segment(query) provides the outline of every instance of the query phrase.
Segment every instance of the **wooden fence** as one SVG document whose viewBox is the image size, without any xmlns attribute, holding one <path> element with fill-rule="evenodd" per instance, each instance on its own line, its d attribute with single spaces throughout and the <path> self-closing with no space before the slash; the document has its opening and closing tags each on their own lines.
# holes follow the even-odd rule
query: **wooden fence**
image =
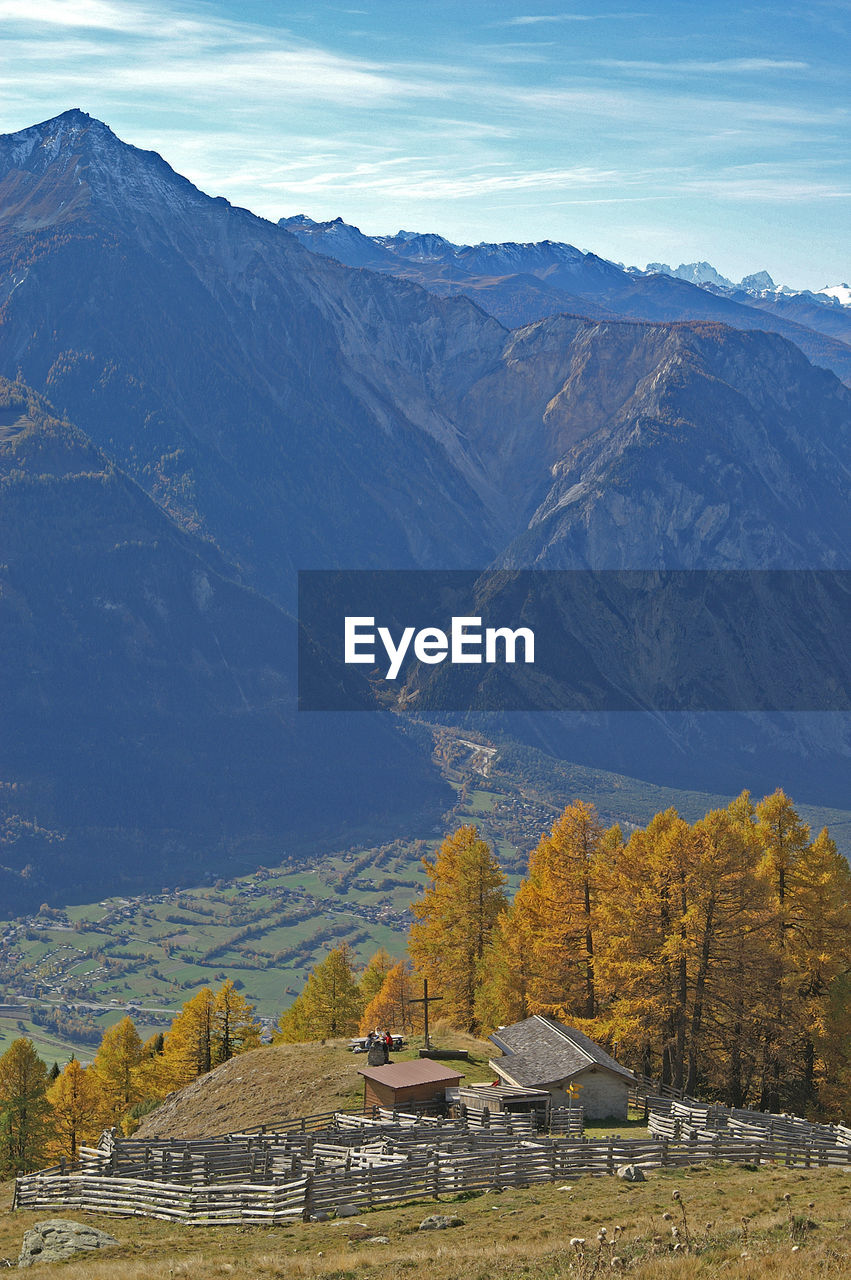
<svg viewBox="0 0 851 1280">
<path fill-rule="evenodd" d="M 417 1199 L 614 1173 L 621 1164 L 636 1164 L 646 1168 L 684 1165 L 710 1160 L 763 1163 L 771 1161 L 802 1168 L 851 1167 L 851 1131 L 836 1125 L 832 1143 L 801 1121 L 776 1132 L 753 1137 L 738 1113 L 722 1117 L 723 1108 L 704 1108 L 700 1127 L 659 1112 L 657 1123 L 678 1126 L 674 1134 L 656 1133 L 646 1139 L 524 1135 L 501 1129 L 472 1129 L 462 1122 L 390 1112 L 375 1116 L 328 1115 L 323 1129 L 297 1123 L 279 1131 L 257 1131 L 189 1142 L 122 1139 L 106 1134 L 97 1149 L 84 1148 L 80 1162 L 18 1177 L 14 1206 L 27 1209 L 91 1211 L 119 1215 L 141 1215 L 194 1224 L 270 1223 L 350 1207 L 356 1211 Z M 792 1117 L 761 1117 L 765 1125 Z M 705 1128 L 712 1112 L 719 1127 Z"/>
<path fill-rule="evenodd" d="M 737 1140 L 758 1142 L 766 1140 L 788 1141 L 812 1147 L 843 1148 L 851 1146 L 851 1130 L 842 1125 L 819 1124 L 795 1116 L 762 1112 L 741 1108 L 729 1108 L 719 1104 L 700 1103 L 693 1100 L 673 1101 L 652 1099 L 650 1103 L 648 1125 L 653 1136 L 676 1140 L 696 1136 L 710 1139 L 718 1133 Z"/>
</svg>

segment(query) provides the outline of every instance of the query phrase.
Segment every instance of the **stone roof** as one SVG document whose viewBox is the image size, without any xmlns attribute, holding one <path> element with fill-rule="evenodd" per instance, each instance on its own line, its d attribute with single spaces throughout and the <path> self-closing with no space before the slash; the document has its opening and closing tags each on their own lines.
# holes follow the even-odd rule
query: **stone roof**
<svg viewBox="0 0 851 1280">
<path fill-rule="evenodd" d="M 500 1029 L 489 1037 L 503 1052 L 505 1057 L 491 1063 L 496 1071 L 507 1076 L 519 1087 L 533 1088 L 568 1080 L 593 1066 L 600 1067 L 631 1081 L 635 1076 L 580 1031 L 541 1015 L 534 1016 Z"/>
</svg>

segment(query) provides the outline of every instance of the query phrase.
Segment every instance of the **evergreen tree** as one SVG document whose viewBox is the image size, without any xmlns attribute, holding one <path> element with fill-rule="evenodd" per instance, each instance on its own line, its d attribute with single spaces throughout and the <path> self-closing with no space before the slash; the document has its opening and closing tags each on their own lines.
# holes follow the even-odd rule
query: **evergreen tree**
<svg viewBox="0 0 851 1280">
<path fill-rule="evenodd" d="M 281 1016 L 278 1025 L 278 1039 L 283 1042 L 317 1041 L 356 1034 L 363 1008 L 362 996 L 355 977 L 353 953 L 347 943 L 343 943 L 331 951 L 322 963 L 313 969 L 303 990 L 290 1009 Z"/>
<path fill-rule="evenodd" d="M 15 1040 L 0 1060 L 0 1172 L 7 1176 L 36 1169 L 44 1165 L 50 1132 L 50 1109 L 47 1097 L 49 1078 L 46 1067 L 29 1039 L 22 1037 Z"/>
<path fill-rule="evenodd" d="M 215 997 L 210 987 L 205 986 L 186 1002 L 173 1020 L 164 1038 L 163 1051 L 156 1066 L 157 1075 L 161 1091 L 165 1092 L 182 1088 L 210 1070 L 214 1062 L 214 1017 Z"/>
<path fill-rule="evenodd" d="M 409 951 L 417 969 L 434 984 L 435 993 L 444 997 L 440 1013 L 463 1030 L 478 1030 L 477 992 L 483 977 L 483 962 L 499 918 L 506 911 L 505 877 L 488 843 L 481 839 L 475 826 L 465 825 L 444 840 L 433 862 L 424 857 L 423 862 L 430 881 L 421 900 L 412 906 L 416 921 L 409 934 Z"/>
<path fill-rule="evenodd" d="M 93 1140 L 97 1136 L 98 1126 L 97 1119 L 101 1100 L 98 1086 L 90 1069 L 83 1068 L 73 1056 L 62 1072 L 52 1083 L 47 1094 L 51 1109 L 55 1139 L 53 1146 L 56 1155 L 67 1156 L 72 1162 L 77 1159 L 80 1143 Z"/>
<path fill-rule="evenodd" d="M 212 1058 L 215 1065 L 227 1061 L 235 1055 L 259 1045 L 260 1025 L 255 1016 L 255 1009 L 237 989 L 229 978 L 215 995 L 212 1010 Z"/>
<path fill-rule="evenodd" d="M 99 1095 L 99 1119 L 104 1126 L 120 1126 L 129 1109 L 148 1095 L 149 1085 L 143 1068 L 146 1058 L 139 1034 L 131 1018 L 127 1016 L 105 1032 L 91 1068 Z"/>
<path fill-rule="evenodd" d="M 377 1027 L 408 1035 L 420 1032 L 423 1027 L 422 1005 L 410 1003 L 421 994 L 421 985 L 417 985 L 409 963 L 400 961 L 388 971 L 380 989 L 366 1007 L 360 1021 L 360 1034 L 366 1034 Z"/>
</svg>

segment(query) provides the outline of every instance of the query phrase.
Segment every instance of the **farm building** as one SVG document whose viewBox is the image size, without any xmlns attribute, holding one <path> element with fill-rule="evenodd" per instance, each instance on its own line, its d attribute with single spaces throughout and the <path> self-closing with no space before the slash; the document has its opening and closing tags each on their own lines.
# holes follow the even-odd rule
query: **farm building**
<svg viewBox="0 0 851 1280">
<path fill-rule="evenodd" d="M 555 1107 L 567 1106 L 571 1097 L 567 1089 L 574 1087 L 573 1099 L 582 1106 L 585 1119 L 626 1118 L 629 1088 L 635 1076 L 581 1032 L 542 1015 L 534 1015 L 522 1021 L 502 1028 L 489 1037 L 505 1056 L 490 1062 L 501 1084 L 521 1089 L 545 1089 L 549 1094 Z"/>
<path fill-rule="evenodd" d="M 546 1129 L 551 1105 L 550 1095 L 546 1090 L 524 1089 L 502 1085 L 480 1085 L 462 1086 L 458 1091 L 458 1105 L 464 1107 L 467 1113 L 482 1113 L 486 1107 L 491 1116 L 501 1114 L 508 1116 L 525 1115 L 534 1117 L 539 1129 Z"/>
<path fill-rule="evenodd" d="M 425 1059 L 416 1059 L 381 1066 L 360 1068 L 359 1072 L 364 1078 L 364 1111 L 375 1105 L 382 1107 L 404 1109 L 405 1104 L 444 1100 L 446 1088 L 456 1088 L 463 1077 L 461 1073 L 436 1061 Z"/>
</svg>

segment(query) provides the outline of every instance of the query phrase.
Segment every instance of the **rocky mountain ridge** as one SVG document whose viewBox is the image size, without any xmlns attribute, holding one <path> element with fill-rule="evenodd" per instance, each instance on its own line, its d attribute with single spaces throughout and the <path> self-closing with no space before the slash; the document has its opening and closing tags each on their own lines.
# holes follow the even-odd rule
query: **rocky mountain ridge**
<svg viewBox="0 0 851 1280">
<path fill-rule="evenodd" d="M 761 328 L 780 333 L 798 345 L 813 362 L 831 369 L 847 383 L 851 378 L 851 317 L 831 298 L 773 291 L 773 283 L 767 273 L 757 273 L 735 286 L 707 263 L 684 264 L 675 270 L 662 263 L 649 263 L 646 271 L 621 266 L 569 245 L 548 240 L 526 244 L 486 244 L 458 246 L 436 235 L 401 232 L 394 236 L 369 237 L 339 220 L 318 224 L 302 214 L 279 221 L 307 247 L 353 266 L 363 266 L 416 281 L 438 294 L 464 293 L 509 327 L 521 326 L 558 313 L 665 321 L 716 321 L 745 330 Z"/>
</svg>

